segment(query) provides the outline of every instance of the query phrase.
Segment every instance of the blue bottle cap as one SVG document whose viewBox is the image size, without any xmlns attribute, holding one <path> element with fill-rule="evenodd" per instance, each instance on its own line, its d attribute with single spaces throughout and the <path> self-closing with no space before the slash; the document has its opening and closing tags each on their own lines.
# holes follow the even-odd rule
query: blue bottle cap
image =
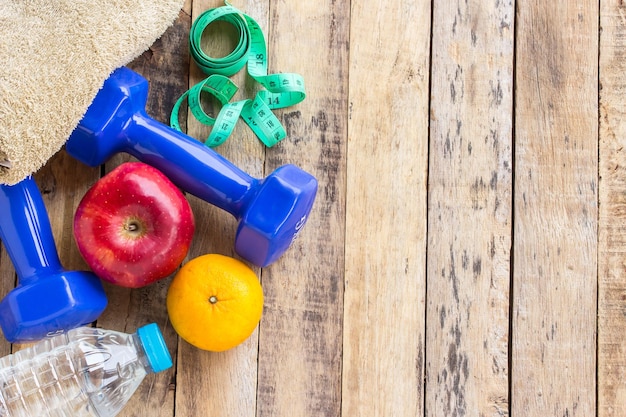
<svg viewBox="0 0 626 417">
<path fill-rule="evenodd" d="M 161 332 L 156 323 L 152 323 L 139 328 L 137 331 L 138 336 L 142 344 L 153 372 L 157 373 L 167 369 L 173 365 L 171 357 Z"/>
</svg>

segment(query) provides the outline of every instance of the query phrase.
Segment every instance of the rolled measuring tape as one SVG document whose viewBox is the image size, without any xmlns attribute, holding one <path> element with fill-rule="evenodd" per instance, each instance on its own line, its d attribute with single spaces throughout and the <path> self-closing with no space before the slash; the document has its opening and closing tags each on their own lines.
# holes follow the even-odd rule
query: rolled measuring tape
<svg viewBox="0 0 626 417">
<path fill-rule="evenodd" d="M 264 36 L 257 22 L 226 2 L 226 6 L 210 9 L 202 13 L 193 23 L 190 32 L 190 53 L 200 69 L 209 76 L 182 95 L 175 104 L 170 119 L 171 127 L 180 131 L 179 116 L 180 108 L 186 98 L 191 113 L 199 122 L 213 127 L 205 142 L 207 146 L 214 147 L 223 143 L 231 134 L 240 116 L 267 147 L 271 147 L 287 136 L 282 124 L 271 110 L 292 106 L 302 101 L 306 97 L 304 79 L 297 73 L 267 74 L 267 49 Z M 239 42 L 232 52 L 222 58 L 212 58 L 203 51 L 200 45 L 203 34 L 209 25 L 217 21 L 224 21 L 234 26 L 239 36 Z M 230 101 L 239 88 L 227 78 L 241 70 L 246 64 L 249 75 L 266 89 L 257 92 L 255 99 L 248 99 L 231 103 Z M 213 118 L 204 111 L 201 105 L 201 96 L 204 92 L 212 95 L 223 105 L 217 117 Z"/>
</svg>

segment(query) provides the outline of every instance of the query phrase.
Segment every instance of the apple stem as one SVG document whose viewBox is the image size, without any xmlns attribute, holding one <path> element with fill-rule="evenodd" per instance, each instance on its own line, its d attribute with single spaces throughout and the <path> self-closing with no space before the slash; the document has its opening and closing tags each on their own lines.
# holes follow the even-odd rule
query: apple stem
<svg viewBox="0 0 626 417">
<path fill-rule="evenodd" d="M 209 298 L 209 302 L 213 304 L 216 304 L 218 300 L 216 296 L 212 296 L 210 297 Z"/>
</svg>

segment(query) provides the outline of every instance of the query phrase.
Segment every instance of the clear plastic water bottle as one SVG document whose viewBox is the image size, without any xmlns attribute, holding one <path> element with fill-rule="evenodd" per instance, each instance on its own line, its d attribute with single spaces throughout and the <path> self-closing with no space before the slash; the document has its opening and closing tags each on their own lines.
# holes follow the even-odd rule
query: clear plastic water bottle
<svg viewBox="0 0 626 417">
<path fill-rule="evenodd" d="M 15 417 L 71 417 L 87 416 L 112 417 L 119 413 L 148 373 L 159 372 L 172 366 L 172 361 L 159 328 L 154 323 L 139 328 L 135 335 L 89 327 L 80 327 L 43 340 L 28 348 L 0 359 L 0 416 Z"/>
</svg>

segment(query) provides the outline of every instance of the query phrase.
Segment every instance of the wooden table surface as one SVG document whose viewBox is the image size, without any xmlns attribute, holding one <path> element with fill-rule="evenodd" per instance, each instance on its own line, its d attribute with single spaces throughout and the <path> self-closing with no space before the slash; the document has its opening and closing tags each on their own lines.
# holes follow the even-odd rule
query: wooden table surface
<svg viewBox="0 0 626 417">
<path fill-rule="evenodd" d="M 151 321 L 162 327 L 176 366 L 146 379 L 121 416 L 231 417 L 288 416 L 395 416 L 557 417 L 626 416 L 626 7 L 621 0 L 582 1 L 506 0 L 345 2 L 329 0 L 291 2 L 238 0 L 232 4 L 259 22 L 268 42 L 270 72 L 296 72 L 306 79 L 307 97 L 302 103 L 275 112 L 287 130 L 287 138 L 274 148 L 265 148 L 242 121 L 229 141 L 215 150 L 253 176 L 264 177 L 282 164 L 293 163 L 317 176 L 320 187 L 310 220 L 292 247 L 275 264 L 257 271 L 265 293 L 264 315 L 258 328 L 244 344 L 223 353 L 204 352 L 179 339 L 168 321 L 165 298 L 170 278 L 137 291 L 106 285 L 110 305 L 96 324 L 104 328 L 131 331 Z M 176 98 L 204 77 L 187 54 L 190 23 L 204 10 L 224 5 L 217 0 L 188 0 L 173 27 L 146 53 L 128 65 L 151 80 L 148 114 L 166 123 Z M 85 269 L 72 237 L 73 212 L 85 192 L 101 175 L 130 157 L 118 155 L 101 169 L 84 167 L 61 151 L 36 176 L 49 211 L 61 259 L 67 268 Z M 189 195 L 198 226 L 189 258 L 215 252 L 233 256 L 234 217 Z M 5 293 L 12 287 L 14 272 L 5 251 L 0 266 Z M 228 31 L 222 27 L 205 38 L 206 47 L 224 48 Z M 242 72 L 234 77 L 243 99 L 258 87 Z M 187 133 L 203 140 L 210 130 L 189 118 Z"/>
</svg>

